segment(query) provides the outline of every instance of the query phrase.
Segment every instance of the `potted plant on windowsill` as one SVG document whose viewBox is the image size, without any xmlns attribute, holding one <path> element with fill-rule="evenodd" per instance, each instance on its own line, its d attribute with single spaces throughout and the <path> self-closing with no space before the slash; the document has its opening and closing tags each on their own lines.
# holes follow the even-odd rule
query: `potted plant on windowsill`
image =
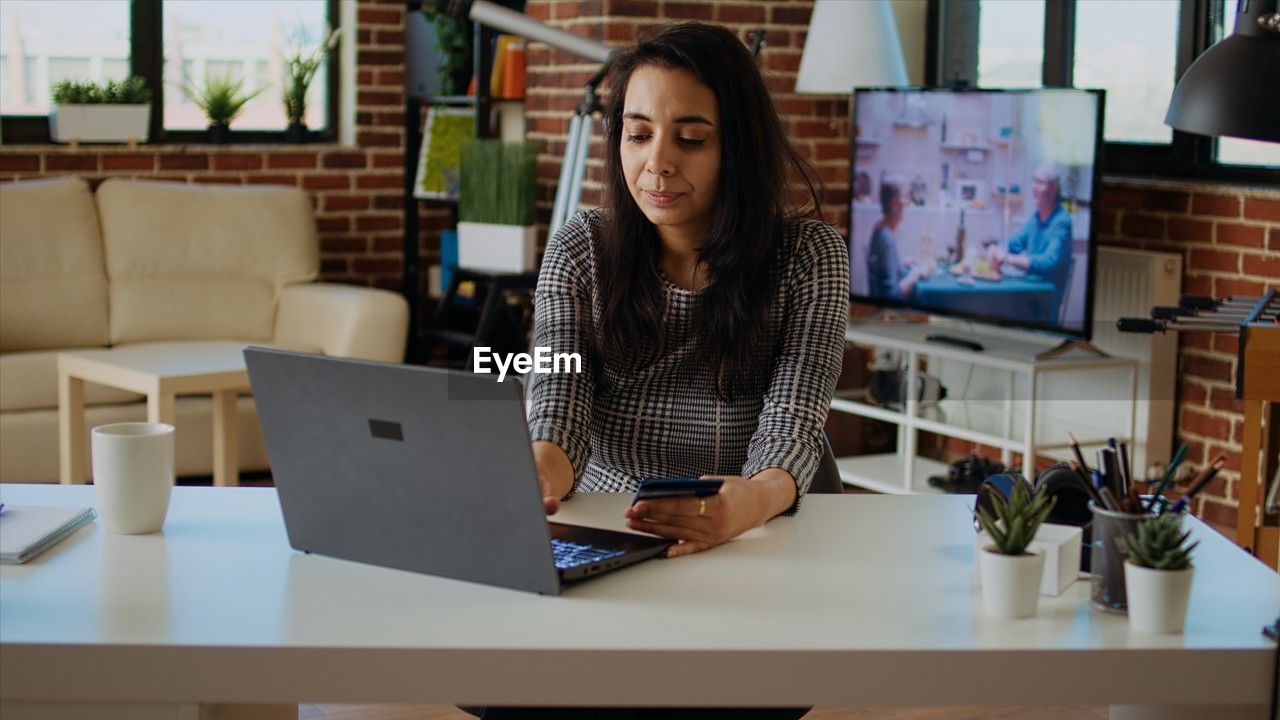
<svg viewBox="0 0 1280 720">
<path fill-rule="evenodd" d="M 59 143 L 94 142 L 144 142 L 148 139 L 151 110 L 151 93 L 142 78 L 134 76 L 122 81 L 109 81 L 101 85 L 88 81 L 65 80 L 54 85 L 51 91 L 54 106 L 50 114 L 50 133 L 53 140 Z"/>
<path fill-rule="evenodd" d="M 318 71 L 327 53 L 333 49 L 338 43 L 340 29 L 336 28 L 328 34 L 326 40 L 308 54 L 304 52 L 305 36 L 301 39 L 292 56 L 286 59 L 286 82 L 282 98 L 288 122 L 286 130 L 286 139 L 290 142 L 305 142 L 307 131 L 305 120 L 308 90 Z"/>
<path fill-rule="evenodd" d="M 231 74 L 221 75 L 207 75 L 202 87 L 198 90 L 187 84 L 183 84 L 183 90 L 194 103 L 203 110 L 210 123 L 208 130 L 208 135 L 211 142 L 220 144 L 228 142 L 230 138 L 230 125 L 243 109 L 247 103 L 263 91 L 265 87 L 250 91 L 244 90 L 244 79 L 232 79 Z"/>
<path fill-rule="evenodd" d="M 983 491 L 991 506 L 991 512 L 979 502 L 974 515 L 992 542 L 978 551 L 978 559 L 984 612 L 997 617 L 1013 619 L 1030 617 L 1036 614 L 1045 559 L 1042 553 L 1028 553 L 1027 548 L 1056 503 L 1056 499 L 1044 490 L 1035 491 L 1023 477 L 1014 475 L 1015 481 L 1007 499 L 1001 492 L 988 488 Z"/>
<path fill-rule="evenodd" d="M 463 268 L 518 273 L 536 270 L 535 186 L 537 144 L 528 142 L 504 143 L 497 140 L 472 140 L 463 147 L 461 160 L 458 238 L 459 248 L 458 265 Z"/>
<path fill-rule="evenodd" d="M 1183 632 L 1193 575 L 1190 554 L 1199 542 L 1186 543 L 1190 533 L 1182 529 L 1180 513 L 1146 517 L 1138 523 L 1135 532 L 1122 539 L 1123 549 L 1128 552 L 1124 568 L 1130 626 L 1141 633 L 1175 634 Z"/>
</svg>

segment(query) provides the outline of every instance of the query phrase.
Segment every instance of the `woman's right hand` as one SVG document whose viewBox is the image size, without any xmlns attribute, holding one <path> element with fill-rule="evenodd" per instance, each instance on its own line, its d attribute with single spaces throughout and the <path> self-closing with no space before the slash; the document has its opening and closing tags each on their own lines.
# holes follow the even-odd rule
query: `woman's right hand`
<svg viewBox="0 0 1280 720">
<path fill-rule="evenodd" d="M 559 496 L 555 495 L 552 488 L 552 484 L 540 475 L 539 479 L 543 498 L 543 502 L 545 514 L 549 516 L 554 514 L 558 511 L 560 503 Z"/>
<path fill-rule="evenodd" d="M 561 498 L 568 495 L 573 486 L 574 476 L 573 466 L 566 453 L 556 444 L 546 441 L 535 441 L 531 444 L 543 499 L 544 509 L 547 515 L 553 515 L 558 511 Z"/>
</svg>

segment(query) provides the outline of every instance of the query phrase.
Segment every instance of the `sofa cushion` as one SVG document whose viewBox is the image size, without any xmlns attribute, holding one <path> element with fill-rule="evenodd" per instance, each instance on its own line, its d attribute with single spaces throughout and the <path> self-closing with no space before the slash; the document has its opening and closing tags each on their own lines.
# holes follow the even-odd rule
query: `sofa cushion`
<svg viewBox="0 0 1280 720">
<path fill-rule="evenodd" d="M 57 357 L 59 352 L 80 349 L 101 349 L 97 348 L 68 348 L 64 350 L 0 353 L 0 411 L 6 412 L 20 410 L 56 408 L 58 404 L 57 381 Z M 85 391 L 85 401 L 87 405 L 113 404 L 140 401 L 145 398 L 138 394 L 86 382 Z"/>
<path fill-rule="evenodd" d="M 272 337 L 277 294 L 282 285 L 313 280 L 318 273 L 318 244 L 309 197 L 298 188 L 282 186 L 234 187 L 109 179 L 98 188 L 97 196 L 111 299 L 110 336 L 111 344 L 157 340 L 236 338 L 261 341 Z"/>
<path fill-rule="evenodd" d="M 0 184 L 0 351 L 28 350 L 105 345 L 108 339 L 108 292 L 98 217 L 88 184 L 77 176 Z"/>
</svg>

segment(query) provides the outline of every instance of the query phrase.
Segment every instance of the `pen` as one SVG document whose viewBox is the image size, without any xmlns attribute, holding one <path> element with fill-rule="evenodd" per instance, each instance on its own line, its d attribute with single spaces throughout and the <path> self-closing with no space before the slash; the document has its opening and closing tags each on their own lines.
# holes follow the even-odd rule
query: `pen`
<svg viewBox="0 0 1280 720">
<path fill-rule="evenodd" d="M 1180 444 L 1163 476 L 1152 493 L 1151 498 L 1147 504 L 1146 511 L 1150 511 L 1159 498 L 1163 498 L 1163 493 L 1176 474 L 1176 470 L 1187 454 L 1188 447 L 1184 444 Z"/>
<path fill-rule="evenodd" d="M 1126 495 L 1128 495 L 1132 482 L 1132 471 L 1130 467 L 1130 461 L 1127 444 L 1126 442 L 1119 442 L 1119 450 L 1121 481 Z"/>
<path fill-rule="evenodd" d="M 1184 511 L 1193 497 L 1205 487 L 1225 464 L 1227 457 L 1219 452 L 1211 464 L 1207 466 L 1189 489 L 1186 494 L 1175 503 L 1169 512 L 1177 514 Z"/>
</svg>

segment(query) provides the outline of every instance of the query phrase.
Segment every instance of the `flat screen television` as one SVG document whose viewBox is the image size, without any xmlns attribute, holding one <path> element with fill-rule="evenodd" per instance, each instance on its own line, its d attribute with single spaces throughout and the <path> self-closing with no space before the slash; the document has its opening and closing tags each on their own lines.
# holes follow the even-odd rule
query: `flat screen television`
<svg viewBox="0 0 1280 720">
<path fill-rule="evenodd" d="M 850 297 L 855 300 L 1087 339 L 1091 336 L 1095 230 L 1093 220 L 1105 95 L 1099 90 L 855 89 L 851 109 L 850 248 Z"/>
</svg>

